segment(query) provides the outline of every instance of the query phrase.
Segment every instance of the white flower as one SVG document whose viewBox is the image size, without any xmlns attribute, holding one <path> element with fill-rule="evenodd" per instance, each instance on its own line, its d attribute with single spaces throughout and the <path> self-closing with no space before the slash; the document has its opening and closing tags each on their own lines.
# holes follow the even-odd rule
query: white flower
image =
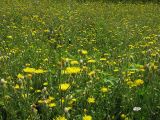
<svg viewBox="0 0 160 120">
<path fill-rule="evenodd" d="M 0 83 L 5 84 L 8 82 L 3 78 L 2 78 L 0 82 Z"/>
<path fill-rule="evenodd" d="M 141 109 L 141 107 L 135 107 L 134 106 L 133 111 L 140 111 Z"/>
<path fill-rule="evenodd" d="M 80 59 L 80 63 L 83 63 L 83 61 L 84 60 Z"/>
</svg>

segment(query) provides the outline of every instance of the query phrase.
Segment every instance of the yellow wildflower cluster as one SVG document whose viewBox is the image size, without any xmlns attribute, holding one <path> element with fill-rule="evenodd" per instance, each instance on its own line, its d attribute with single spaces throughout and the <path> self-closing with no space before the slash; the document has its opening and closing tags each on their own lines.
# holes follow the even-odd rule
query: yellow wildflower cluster
<svg viewBox="0 0 160 120">
<path fill-rule="evenodd" d="M 68 120 L 63 116 L 59 116 L 54 120 Z"/>
<path fill-rule="evenodd" d="M 83 120 L 92 120 L 92 116 L 88 115 L 84 115 L 86 116 L 83 116 Z"/>
<path fill-rule="evenodd" d="M 23 69 L 24 72 L 29 73 L 44 74 L 43 73 L 47 72 L 47 71 L 42 69 L 38 69 L 27 67 Z"/>
<path fill-rule="evenodd" d="M 115 3 L 111 4 L 106 4 L 98 1 L 106 1 L 104 0 L 68 0 L 70 4 L 64 0 L 60 0 L 57 2 L 51 2 L 55 0 L 22 0 L 1 0 L 0 15 L 1 22 L 0 37 L 0 118 L 5 119 L 5 115 L 1 115 L 1 111 L 6 110 L 10 114 L 7 119 L 22 119 L 34 120 L 41 119 L 46 120 L 50 119 L 57 120 L 91 120 L 118 119 L 122 120 L 141 119 L 149 119 L 153 116 L 158 119 L 159 113 L 154 110 L 159 110 L 159 90 L 160 68 L 160 16 L 159 12 L 160 8 L 158 4 L 119 4 Z M 143 96 L 143 101 L 139 101 L 139 97 Z M 142 102 L 148 105 L 146 107 L 140 104 Z M 147 99 L 154 97 L 154 102 Z M 143 116 L 137 112 L 143 111 Z M 19 112 L 19 107 L 24 108 Z M 33 109 L 29 109 L 30 104 Z M 88 1 L 95 1 L 97 2 L 87 2 Z M 140 107 L 133 107 L 137 105 Z M 152 111 L 148 110 L 149 107 Z M 86 2 L 82 4 L 80 2 Z"/>
<path fill-rule="evenodd" d="M 38 103 L 41 104 L 45 104 L 49 106 L 51 108 L 55 107 L 56 105 L 56 103 L 54 101 L 55 98 L 51 96 L 50 96 L 46 99 L 42 99 L 38 100 Z"/>
<path fill-rule="evenodd" d="M 127 81 L 127 84 L 130 85 L 128 86 L 132 88 L 133 87 L 140 86 L 144 84 L 144 81 L 140 79 L 135 80 L 134 82 L 130 81 Z"/>
<path fill-rule="evenodd" d="M 67 67 L 66 69 L 62 71 L 62 74 L 76 74 L 81 72 L 81 71 L 80 67 Z"/>
</svg>

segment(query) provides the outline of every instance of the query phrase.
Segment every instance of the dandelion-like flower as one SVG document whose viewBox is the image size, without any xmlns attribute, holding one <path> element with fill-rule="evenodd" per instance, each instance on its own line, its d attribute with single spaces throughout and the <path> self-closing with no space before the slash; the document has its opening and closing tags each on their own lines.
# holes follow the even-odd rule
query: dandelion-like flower
<svg viewBox="0 0 160 120">
<path fill-rule="evenodd" d="M 86 62 L 90 63 L 95 63 L 97 61 L 95 60 L 91 59 Z"/>
<path fill-rule="evenodd" d="M 62 74 L 76 74 L 81 72 L 81 71 L 80 67 L 67 67 L 66 69 L 62 71 Z"/>
<path fill-rule="evenodd" d="M 120 115 L 122 119 L 125 119 L 126 117 L 126 115 L 124 114 L 122 114 Z"/>
<path fill-rule="evenodd" d="M 27 67 L 23 69 L 24 72 L 29 73 L 34 73 L 36 69 L 34 68 Z"/>
<path fill-rule="evenodd" d="M 94 97 L 90 97 L 87 99 L 88 103 L 93 104 L 91 103 L 95 103 L 95 98 Z"/>
<path fill-rule="evenodd" d="M 94 71 L 92 71 L 88 73 L 89 76 L 93 76 L 97 73 Z"/>
<path fill-rule="evenodd" d="M 55 119 L 58 120 L 68 120 L 63 116 L 59 116 Z"/>
<path fill-rule="evenodd" d="M 55 107 L 56 105 L 56 103 L 50 103 L 47 105 L 51 108 Z"/>
<path fill-rule="evenodd" d="M 14 87 L 16 89 L 20 89 L 20 87 L 17 83 Z"/>
<path fill-rule="evenodd" d="M 71 107 L 65 107 L 64 110 L 66 113 L 73 108 Z"/>
<path fill-rule="evenodd" d="M 42 69 L 38 69 L 27 67 L 22 70 L 27 73 L 32 73 L 41 74 L 47 72 L 47 71 Z"/>
<path fill-rule="evenodd" d="M 104 58 L 100 58 L 100 61 L 106 61 L 108 59 Z"/>
<path fill-rule="evenodd" d="M 138 79 L 134 81 L 134 84 L 137 86 L 139 86 L 143 84 L 145 82 L 143 80 L 139 79 Z"/>
<path fill-rule="evenodd" d="M 92 120 L 92 116 L 88 115 L 84 115 L 86 116 L 83 116 L 83 120 Z"/>
<path fill-rule="evenodd" d="M 59 88 L 61 91 L 66 91 L 70 86 L 70 84 L 66 83 L 62 84 L 61 85 L 60 83 Z"/>
<path fill-rule="evenodd" d="M 34 72 L 34 73 L 39 74 L 41 74 L 47 72 L 46 70 L 40 69 L 36 69 Z"/>
<path fill-rule="evenodd" d="M 108 92 L 108 88 L 107 87 L 103 87 L 99 90 L 104 93 L 107 92 Z"/>
<path fill-rule="evenodd" d="M 19 73 L 17 76 L 17 78 L 22 79 L 24 79 L 24 76 L 23 75 Z"/>
<path fill-rule="evenodd" d="M 73 65 L 79 64 L 79 62 L 75 60 L 70 62 L 72 66 Z"/>
<path fill-rule="evenodd" d="M 81 53 L 84 55 L 88 54 L 88 51 L 86 50 L 81 50 Z"/>
</svg>

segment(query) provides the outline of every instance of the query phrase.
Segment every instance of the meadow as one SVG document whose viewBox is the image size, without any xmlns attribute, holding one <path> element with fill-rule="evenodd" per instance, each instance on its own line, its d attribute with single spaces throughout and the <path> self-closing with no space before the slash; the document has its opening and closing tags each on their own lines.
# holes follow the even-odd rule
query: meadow
<svg viewBox="0 0 160 120">
<path fill-rule="evenodd" d="M 139 3 L 135 4 L 127 3 L 112 3 L 90 2 L 81 3 L 72 1 L 58 2 L 54 2 L 50 0 L 32 1 L 34 0 L 10 0 L 12 1 L 1 0 L 0 3 L 0 120 L 160 120 L 160 29 L 160 8 L 159 4 L 153 3 Z"/>
</svg>

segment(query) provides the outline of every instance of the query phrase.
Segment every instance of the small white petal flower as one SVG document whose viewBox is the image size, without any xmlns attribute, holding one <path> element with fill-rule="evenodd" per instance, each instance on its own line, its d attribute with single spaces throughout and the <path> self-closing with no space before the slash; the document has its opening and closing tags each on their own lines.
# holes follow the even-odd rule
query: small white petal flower
<svg viewBox="0 0 160 120">
<path fill-rule="evenodd" d="M 8 82 L 3 78 L 2 78 L 0 82 L 0 83 L 5 84 Z"/>
<path fill-rule="evenodd" d="M 133 111 L 140 111 L 141 109 L 141 107 L 135 107 L 134 106 Z"/>
<path fill-rule="evenodd" d="M 83 61 L 84 60 L 80 59 L 80 63 L 83 63 Z"/>
</svg>

